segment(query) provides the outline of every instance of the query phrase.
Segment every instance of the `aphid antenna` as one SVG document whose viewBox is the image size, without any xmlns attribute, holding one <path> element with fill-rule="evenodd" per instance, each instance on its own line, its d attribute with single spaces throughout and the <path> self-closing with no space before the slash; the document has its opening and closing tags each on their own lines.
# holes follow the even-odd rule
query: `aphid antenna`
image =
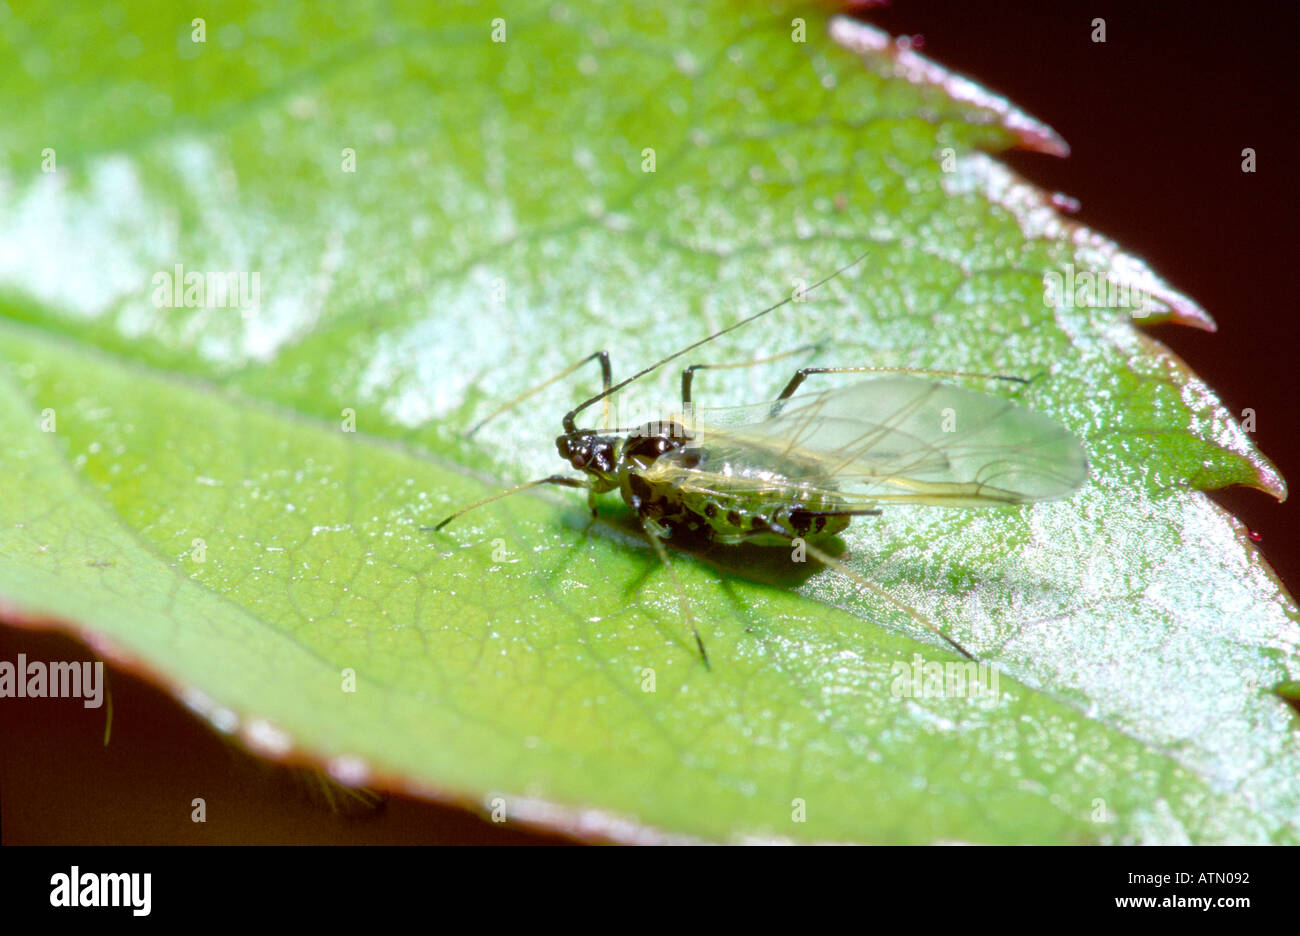
<svg viewBox="0 0 1300 936">
<path fill-rule="evenodd" d="M 996 380 L 1012 382 L 1028 385 L 1046 373 L 1042 372 L 1028 378 L 1014 375 L 902 367 L 866 367 L 852 366 L 844 367 L 806 368 L 806 373 L 857 373 L 902 374 L 980 380 Z"/>
<path fill-rule="evenodd" d="M 522 393 L 501 405 L 476 423 L 465 433 L 466 438 L 472 437 L 483 425 L 529 398 L 555 383 L 567 377 L 591 361 L 600 359 L 603 371 L 608 378 L 609 372 L 609 360 L 607 352 L 601 351 L 582 359 L 544 382 Z"/>
<path fill-rule="evenodd" d="M 588 399 L 566 414 L 562 420 L 566 433 L 579 433 L 575 420 L 577 415 L 592 405 L 605 399 L 637 380 L 655 371 L 664 365 L 726 334 L 736 330 L 794 301 L 795 293 L 780 301 L 735 323 L 709 335 L 669 355 Z M 803 290 L 804 296 L 862 263 L 870 255 L 868 250 L 849 263 Z"/>
</svg>

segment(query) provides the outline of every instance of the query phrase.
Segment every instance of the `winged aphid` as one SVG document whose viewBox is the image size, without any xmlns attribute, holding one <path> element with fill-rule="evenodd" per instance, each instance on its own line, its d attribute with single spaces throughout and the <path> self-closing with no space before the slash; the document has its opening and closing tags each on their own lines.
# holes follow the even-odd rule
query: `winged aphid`
<svg viewBox="0 0 1300 936">
<path fill-rule="evenodd" d="M 557 453 L 583 476 L 553 475 L 500 492 L 454 512 L 431 529 L 440 530 L 470 509 L 542 484 L 585 488 L 594 514 L 598 495 L 616 490 L 637 518 L 664 564 L 668 565 L 665 541 L 788 546 L 797 541 L 815 558 L 899 607 L 963 654 L 972 655 L 916 611 L 852 571 L 814 544 L 842 532 L 856 516 L 876 515 L 894 503 L 977 508 L 1055 500 L 1070 496 L 1089 476 L 1083 448 L 1070 432 L 1053 420 L 1003 398 L 956 385 L 938 378 L 974 378 L 1027 382 L 1024 378 L 927 371 L 905 371 L 863 367 L 809 367 L 799 369 L 773 401 L 747 406 L 698 410 L 691 399 L 694 373 L 711 365 L 693 365 L 682 372 L 682 412 L 637 427 L 611 430 L 578 427 L 576 418 L 585 410 L 672 361 L 791 302 L 792 296 L 689 345 L 614 385 L 608 351 L 598 351 L 490 414 L 471 430 L 593 360 L 600 362 L 603 389 L 564 415 Z M 810 376 L 860 374 L 852 383 L 814 392 L 796 393 Z M 703 662 L 710 663 L 694 620 L 690 623 Z M 808 288 L 815 289 L 861 262 L 862 257 Z M 684 616 L 691 620 L 689 606 L 678 583 Z"/>
</svg>

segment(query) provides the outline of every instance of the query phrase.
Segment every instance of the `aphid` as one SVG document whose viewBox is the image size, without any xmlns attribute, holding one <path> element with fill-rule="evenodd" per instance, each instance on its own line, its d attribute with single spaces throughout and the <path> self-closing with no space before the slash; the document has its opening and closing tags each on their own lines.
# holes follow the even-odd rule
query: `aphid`
<svg viewBox="0 0 1300 936">
<path fill-rule="evenodd" d="M 691 396 L 694 372 L 716 365 L 692 365 L 682 372 L 682 413 L 635 428 L 600 430 L 577 427 L 578 414 L 673 360 L 792 301 L 792 296 L 698 341 L 613 385 L 608 351 L 599 351 L 493 412 L 472 429 L 593 360 L 600 362 L 604 389 L 566 414 L 556 444 L 559 455 L 586 477 L 554 475 L 501 492 L 456 511 L 431 529 L 440 530 L 471 509 L 529 488 L 548 484 L 586 489 L 593 515 L 598 494 L 618 490 L 671 574 L 664 542 L 803 546 L 813 557 L 903 610 L 969 658 L 971 654 L 917 612 L 813 545 L 844 531 L 854 517 L 880 515 L 881 508 L 895 503 L 977 508 L 1061 499 L 1079 489 L 1089 472 L 1079 441 L 1055 421 L 998 397 L 939 381 L 937 377 L 994 379 L 1028 383 L 1024 378 L 863 367 L 810 367 L 799 369 L 773 401 L 754 406 L 697 410 Z M 872 374 L 840 387 L 794 395 L 810 376 Z M 703 662 L 710 663 L 694 621 L 690 624 Z M 861 262 L 862 257 L 812 286 L 812 290 Z M 679 582 L 684 617 L 692 618 Z"/>
</svg>

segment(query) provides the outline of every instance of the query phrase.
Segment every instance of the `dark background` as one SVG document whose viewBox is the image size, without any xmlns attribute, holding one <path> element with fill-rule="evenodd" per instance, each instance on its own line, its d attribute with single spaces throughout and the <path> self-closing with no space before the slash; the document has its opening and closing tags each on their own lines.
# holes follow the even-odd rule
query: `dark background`
<svg viewBox="0 0 1300 936">
<path fill-rule="evenodd" d="M 1025 152 L 1004 157 L 1026 179 L 1081 200 L 1078 219 L 1143 258 L 1176 288 L 1198 301 L 1220 325 L 1217 335 L 1171 325 L 1151 329 L 1217 391 L 1233 414 L 1249 406 L 1257 411 L 1256 443 L 1286 475 L 1300 480 L 1300 442 L 1295 435 L 1297 304 L 1287 284 L 1296 271 L 1296 43 L 1300 19 L 1290 5 L 1276 2 L 1227 4 L 1064 2 L 971 3 L 910 0 L 863 16 L 894 34 L 922 35 L 925 55 L 984 84 L 1055 128 L 1074 148 L 1065 160 Z M 78 701 L 5 700 L 0 706 L 0 839 L 3 843 L 272 842 L 464 842 L 529 843 L 560 840 L 488 823 L 464 812 L 396 796 L 381 810 L 332 813 L 300 777 L 258 761 L 219 737 L 163 694 L 126 673 L 110 673 L 114 710 L 112 744 L 103 746 L 104 710 L 84 710 Z M 1251 490 L 1235 489 L 1213 495 L 1260 535 L 1263 552 L 1291 588 L 1300 582 L 1295 506 Z M 87 659 L 89 651 L 61 636 L 0 628 L 0 658 Z M 197 795 L 207 798 L 208 824 L 189 822 L 189 801 Z M 1241 149 L 1250 146 L 1257 152 L 1257 173 L 1241 173 Z M 1091 43 L 1092 19 L 1106 19 L 1107 43 Z"/>
</svg>

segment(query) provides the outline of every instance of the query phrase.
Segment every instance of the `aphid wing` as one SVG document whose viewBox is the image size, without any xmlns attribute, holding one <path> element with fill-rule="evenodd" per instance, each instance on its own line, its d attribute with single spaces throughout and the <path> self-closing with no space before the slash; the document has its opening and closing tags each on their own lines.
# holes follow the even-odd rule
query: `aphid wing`
<svg viewBox="0 0 1300 936">
<path fill-rule="evenodd" d="M 689 492 L 706 493 L 723 498 L 762 495 L 780 498 L 819 489 L 819 481 L 830 494 L 838 493 L 816 461 L 806 462 L 790 457 L 784 448 L 761 438 L 753 438 L 714 428 L 704 429 L 697 424 L 693 430 L 696 440 L 682 448 L 663 454 L 641 472 L 647 480 Z"/>
<path fill-rule="evenodd" d="M 843 493 L 869 499 L 974 506 L 1058 499 L 1075 491 L 1087 477 L 1087 462 L 1079 442 L 1057 422 L 998 397 L 918 377 L 895 375 L 863 380 L 824 392 L 792 397 L 777 417 L 743 424 L 738 411 L 722 411 L 724 421 L 741 422 L 736 428 L 716 430 L 708 445 L 720 453 L 730 446 L 779 454 L 778 464 L 816 465 Z"/>
</svg>

